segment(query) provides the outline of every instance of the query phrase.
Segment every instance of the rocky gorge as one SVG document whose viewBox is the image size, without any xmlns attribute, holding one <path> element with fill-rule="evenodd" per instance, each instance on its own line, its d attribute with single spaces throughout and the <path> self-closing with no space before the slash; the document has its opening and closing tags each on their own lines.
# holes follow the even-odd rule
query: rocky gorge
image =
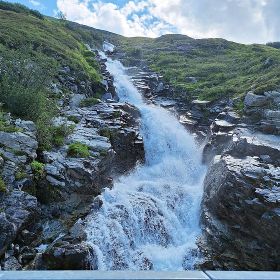
<svg viewBox="0 0 280 280">
<path fill-rule="evenodd" d="M 248 92 L 244 101 L 244 115 L 238 114 L 234 108 L 234 104 L 237 100 L 231 99 L 214 102 L 195 100 L 187 104 L 175 95 L 170 85 L 164 83 L 161 76 L 153 72 L 147 71 L 145 66 L 141 73 L 135 76 L 134 82 L 150 102 L 160 105 L 175 113 L 179 120 L 204 148 L 203 153 L 203 161 L 209 167 L 204 182 L 204 192 L 201 207 L 201 223 L 203 234 L 197 243 L 205 259 L 197 266 L 204 269 L 269 270 L 279 270 L 279 248 L 277 239 L 279 235 L 279 210 L 280 140 L 279 127 L 280 91 L 266 92 L 262 95 L 257 95 L 252 92 Z"/>
</svg>

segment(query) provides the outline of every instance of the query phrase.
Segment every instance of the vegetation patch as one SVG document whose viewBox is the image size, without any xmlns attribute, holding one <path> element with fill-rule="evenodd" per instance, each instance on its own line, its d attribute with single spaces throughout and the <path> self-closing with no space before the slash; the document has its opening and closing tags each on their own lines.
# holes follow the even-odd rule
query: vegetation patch
<svg viewBox="0 0 280 280">
<path fill-rule="evenodd" d="M 44 176 L 45 170 L 44 172 L 45 164 L 35 160 L 34 159 L 31 163 L 31 167 L 34 175 L 36 176 L 34 177 L 40 178 Z"/>
<path fill-rule="evenodd" d="M 75 123 L 76 124 L 78 124 L 80 121 L 78 117 L 73 115 L 67 117 L 69 121 L 71 121 Z"/>
<path fill-rule="evenodd" d="M 70 144 L 68 148 L 68 156 L 73 157 L 78 157 L 85 158 L 90 156 L 90 151 L 88 146 L 79 142 L 75 142 L 75 143 Z"/>
<path fill-rule="evenodd" d="M 66 137 L 72 133 L 75 127 L 75 125 L 71 125 L 69 126 L 66 124 L 65 124 L 55 127 L 52 128 L 52 139 L 53 145 L 58 147 L 63 145 Z"/>
<path fill-rule="evenodd" d="M 6 185 L 3 179 L 0 177 L 0 193 L 5 193 L 7 190 Z"/>
<path fill-rule="evenodd" d="M 91 97 L 83 99 L 80 103 L 80 107 L 89 107 L 97 104 L 101 102 L 100 99 L 98 99 L 94 97 Z"/>
<path fill-rule="evenodd" d="M 22 180 L 28 177 L 28 175 L 25 171 L 21 170 L 20 170 L 16 172 L 15 177 L 15 178 L 17 181 Z"/>
</svg>

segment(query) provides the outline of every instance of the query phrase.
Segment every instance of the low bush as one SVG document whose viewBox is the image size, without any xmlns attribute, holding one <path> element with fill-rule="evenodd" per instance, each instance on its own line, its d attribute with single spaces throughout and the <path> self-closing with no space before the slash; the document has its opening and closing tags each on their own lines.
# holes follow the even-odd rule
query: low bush
<svg viewBox="0 0 280 280">
<path fill-rule="evenodd" d="M 75 127 L 75 125 L 68 126 L 67 124 L 65 124 L 55 127 L 52 128 L 53 132 L 52 135 L 52 139 L 53 145 L 58 146 L 62 146 L 64 143 L 66 137 L 72 133 Z"/>
<path fill-rule="evenodd" d="M 44 167 L 45 167 L 44 163 L 38 162 L 40 161 L 33 160 L 31 163 L 31 167 L 34 175 L 39 178 L 43 176 L 44 174 Z"/>
<path fill-rule="evenodd" d="M 79 142 L 75 142 L 75 143 L 70 144 L 68 150 L 68 156 L 73 157 L 80 157 L 85 158 L 90 156 L 90 154 L 89 147 L 86 145 Z"/>
<path fill-rule="evenodd" d="M 17 171 L 15 175 L 15 179 L 18 181 L 24 179 L 28 177 L 27 173 L 21 170 L 20 170 L 18 171 Z"/>
<path fill-rule="evenodd" d="M 89 107 L 97 104 L 100 103 L 100 100 L 96 98 L 92 97 L 87 98 L 83 99 L 80 103 L 80 107 Z"/>
<path fill-rule="evenodd" d="M 56 63 L 51 60 L 47 60 L 39 54 L 37 54 L 32 57 L 32 51 L 27 47 L 26 51 L 5 50 L 0 53 L 0 71 L 2 74 L 0 77 L 0 86 L 1 90 L 0 101 L 6 110 L 18 117 L 34 121 L 37 125 L 39 145 L 42 150 L 50 146 L 51 140 L 51 119 L 56 113 L 54 108 L 56 108 L 54 101 L 50 98 L 46 88 L 55 72 L 56 67 Z"/>
<path fill-rule="evenodd" d="M 68 116 L 68 120 L 73 122 L 77 124 L 77 122 L 78 124 L 80 120 L 79 119 L 77 116 L 71 115 L 72 116 Z"/>
</svg>

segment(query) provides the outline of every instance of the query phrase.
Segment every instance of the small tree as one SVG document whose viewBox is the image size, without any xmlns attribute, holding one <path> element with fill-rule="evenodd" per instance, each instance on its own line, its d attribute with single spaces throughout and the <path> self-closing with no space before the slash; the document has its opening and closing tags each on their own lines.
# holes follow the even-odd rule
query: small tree
<svg viewBox="0 0 280 280">
<path fill-rule="evenodd" d="M 62 21 L 66 21 L 67 19 L 66 14 L 61 11 L 58 11 L 57 14 L 57 18 Z"/>
</svg>

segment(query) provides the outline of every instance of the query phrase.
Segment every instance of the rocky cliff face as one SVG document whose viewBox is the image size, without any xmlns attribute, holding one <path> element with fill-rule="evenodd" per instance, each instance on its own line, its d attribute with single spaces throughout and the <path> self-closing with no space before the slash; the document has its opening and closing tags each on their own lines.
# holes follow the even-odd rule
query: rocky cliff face
<svg viewBox="0 0 280 280">
<path fill-rule="evenodd" d="M 209 169 L 204 182 L 205 191 L 202 206 L 202 222 L 205 235 L 201 241 L 201 246 L 209 260 L 204 265 L 209 268 L 256 270 L 279 270 L 280 249 L 278 240 L 280 219 L 279 210 L 280 201 L 279 197 L 280 153 L 279 118 L 267 117 L 269 111 L 269 117 L 278 115 L 280 92 L 274 92 L 268 92 L 263 95 L 256 95 L 249 91 L 245 98 L 245 114 L 243 118 L 238 120 L 229 116 L 230 111 L 219 115 L 212 125 L 209 139 L 204 150 L 205 161 L 209 163 Z"/>
<path fill-rule="evenodd" d="M 119 103 L 113 85 L 113 79 L 106 70 L 105 62 L 96 54 L 103 75 L 102 88 L 103 93 L 102 100 L 94 99 L 94 104 L 84 104 L 80 102 L 93 95 L 94 89 L 89 82 L 84 85 L 79 82 L 75 82 L 75 74 L 67 67 L 61 70 L 57 82 L 52 85 L 53 94 L 61 94 L 61 88 L 67 88 L 70 93 L 59 99 L 58 104 L 61 115 L 53 120 L 54 127 L 60 128 L 65 127 L 69 132 L 62 144 L 48 151 L 37 151 L 38 146 L 35 124 L 29 121 L 16 120 L 6 115 L 6 124 L 12 129 L 0 132 L 0 170 L 2 178 L 0 196 L 0 248 L 1 268 L 5 270 L 24 269 L 84 269 L 89 268 L 87 259 L 91 256 L 91 250 L 83 241 L 83 230 L 78 221 L 90 211 L 95 196 L 99 194 L 104 187 L 110 187 L 112 182 L 113 178 L 128 171 L 139 161 L 144 161 L 144 154 L 143 141 L 139 135 L 138 110 L 127 104 Z M 78 143 L 78 147 L 86 148 L 86 154 L 70 153 L 70 146 Z M 39 157 L 40 163 L 36 161 Z"/>
</svg>

